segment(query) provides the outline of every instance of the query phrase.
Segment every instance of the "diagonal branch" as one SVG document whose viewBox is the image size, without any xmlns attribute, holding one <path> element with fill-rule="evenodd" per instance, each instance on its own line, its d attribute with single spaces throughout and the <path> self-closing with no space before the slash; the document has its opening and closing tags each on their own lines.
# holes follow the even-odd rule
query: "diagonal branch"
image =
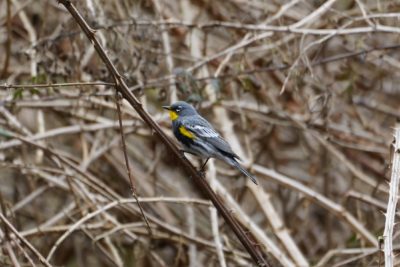
<svg viewBox="0 0 400 267">
<path fill-rule="evenodd" d="M 162 141 L 173 153 L 177 157 L 180 164 L 187 172 L 201 190 L 213 203 L 226 222 L 234 232 L 242 244 L 246 249 L 258 266 L 270 266 L 270 264 L 266 261 L 247 235 L 222 202 L 213 191 L 205 179 L 203 179 L 192 164 L 186 159 L 174 144 L 161 129 L 159 126 L 143 108 L 141 104 L 129 89 L 122 77 L 112 62 L 95 36 L 95 32 L 87 23 L 72 3 L 68 0 L 59 0 L 71 14 L 93 45 L 98 54 L 112 75 L 115 83 L 116 90 L 125 98 L 141 117 L 149 126 L 160 137 Z"/>
</svg>

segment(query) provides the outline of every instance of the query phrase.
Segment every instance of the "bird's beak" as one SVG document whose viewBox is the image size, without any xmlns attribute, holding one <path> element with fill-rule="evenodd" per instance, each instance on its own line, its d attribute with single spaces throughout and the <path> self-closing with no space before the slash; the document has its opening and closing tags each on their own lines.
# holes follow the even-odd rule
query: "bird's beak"
<svg viewBox="0 0 400 267">
<path fill-rule="evenodd" d="M 161 107 L 167 110 L 171 110 L 171 107 L 169 106 L 163 106 Z"/>
</svg>

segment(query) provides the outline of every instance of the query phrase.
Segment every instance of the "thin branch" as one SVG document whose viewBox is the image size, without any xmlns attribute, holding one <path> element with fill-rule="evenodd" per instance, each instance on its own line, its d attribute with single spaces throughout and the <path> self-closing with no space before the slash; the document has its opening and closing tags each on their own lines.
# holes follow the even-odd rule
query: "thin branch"
<svg viewBox="0 0 400 267">
<path fill-rule="evenodd" d="M 394 220 L 396 212 L 396 207 L 398 199 L 398 193 L 400 181 L 400 124 L 397 124 L 395 128 L 394 138 L 394 150 L 392 166 L 392 171 L 391 180 L 389 186 L 390 187 L 387 208 L 385 216 L 386 216 L 385 225 L 383 236 L 384 240 L 384 249 L 385 267 L 390 267 L 394 266 L 393 243 L 393 236 Z"/>
<path fill-rule="evenodd" d="M 118 128 L 120 127 L 118 122 L 108 122 L 104 123 L 100 123 L 85 125 L 77 125 L 62 127 L 46 131 L 46 132 L 33 135 L 27 138 L 28 140 L 33 141 L 41 140 L 56 137 L 62 135 L 74 134 L 78 133 L 87 132 L 97 131 L 112 128 Z M 0 143 L 0 150 L 8 149 L 14 147 L 22 145 L 22 141 L 16 138 L 11 140 Z M 134 121 L 123 121 L 122 126 L 131 126 Z M 1 111 L 1 106 L 0 109 Z"/>
<path fill-rule="evenodd" d="M 14 267 L 21 267 L 21 265 L 19 263 L 15 254 L 15 250 L 13 250 L 9 241 L 6 241 L 4 245 L 5 247 L 5 249 L 9 255 L 10 259 L 13 264 Z"/>
<path fill-rule="evenodd" d="M 11 53 L 11 47 L 12 41 L 11 39 L 12 35 L 12 31 L 11 22 L 12 24 L 11 18 L 12 20 L 11 13 L 11 0 L 7 0 L 7 22 L 6 26 L 7 30 L 7 39 L 5 45 L 5 59 L 4 61 L 2 70 L 0 74 L 0 78 L 4 78 L 7 76 L 10 59 Z"/>
<path fill-rule="evenodd" d="M 173 74 L 174 67 L 174 63 L 172 55 L 172 51 L 171 47 L 170 38 L 168 31 L 168 29 L 164 26 L 166 25 L 161 25 L 160 24 L 162 41 L 165 52 L 166 61 L 168 69 L 171 75 L 172 74 Z M 172 103 L 176 102 L 178 100 L 177 95 L 177 89 L 175 83 L 175 78 L 174 76 L 170 76 L 170 83 L 169 90 L 170 88 L 169 95 L 171 104 Z M 161 5 L 160 0 L 153 0 L 153 4 L 155 5 L 155 8 L 158 13 L 161 18 L 162 16 L 162 9 Z"/>
<path fill-rule="evenodd" d="M 145 222 L 150 235 L 152 234 L 151 228 L 148 220 L 144 212 L 143 208 L 138 199 L 137 191 L 135 185 L 135 181 L 131 173 L 131 170 L 128 157 L 126 145 L 125 138 L 122 121 L 122 117 L 120 103 L 120 98 L 117 90 L 116 92 L 115 99 L 117 107 L 117 111 L 119 123 L 120 135 L 121 135 L 122 147 L 125 163 L 127 173 L 130 183 L 132 195 L 136 201 L 140 210 L 142 217 Z"/>
<path fill-rule="evenodd" d="M 304 35 L 302 34 L 313 35 L 328 35 L 332 34 L 338 35 L 361 34 L 377 32 L 386 33 L 399 33 L 400 29 L 395 27 L 383 25 L 366 26 L 338 29 L 324 29 L 308 28 L 294 27 L 296 24 L 279 26 L 263 24 L 247 24 L 235 22 L 218 21 L 214 21 L 203 23 L 193 23 L 171 19 L 167 20 L 161 21 L 140 21 L 140 20 L 120 22 L 116 24 L 108 25 L 104 25 L 96 29 L 106 28 L 105 29 L 117 26 L 144 25 L 155 25 L 153 26 L 165 25 L 171 27 L 184 27 L 202 29 L 221 27 L 242 30 L 254 31 L 275 32 L 279 32 L 297 34 Z M 391 13 L 387 14 L 373 14 L 366 17 L 368 18 L 398 18 L 399 13 Z M 363 17 L 353 19 L 354 22 L 365 19 L 365 17 Z"/>
<path fill-rule="evenodd" d="M 95 86 L 99 85 L 108 86 L 115 86 L 115 84 L 114 83 L 100 82 L 75 82 L 71 83 L 58 83 L 38 84 L 13 84 L 7 85 L 9 84 L 0 85 L 0 89 L 10 89 L 14 88 L 21 89 L 30 89 L 34 88 L 36 89 L 41 88 L 45 88 L 66 87 L 70 87 L 91 86 Z"/>
<path fill-rule="evenodd" d="M 220 267 L 225 267 L 227 266 L 223 252 L 223 246 L 221 241 L 220 238 L 218 226 L 218 218 L 216 209 L 213 207 L 209 207 L 211 222 L 213 235 L 219 261 Z"/>
</svg>

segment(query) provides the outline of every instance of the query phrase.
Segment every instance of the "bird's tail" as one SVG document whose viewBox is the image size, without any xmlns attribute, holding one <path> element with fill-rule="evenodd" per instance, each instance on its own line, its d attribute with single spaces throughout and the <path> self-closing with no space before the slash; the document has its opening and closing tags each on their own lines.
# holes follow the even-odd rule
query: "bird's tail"
<svg viewBox="0 0 400 267">
<path fill-rule="evenodd" d="M 229 163 L 238 169 L 245 175 L 251 179 L 253 183 L 254 182 L 257 186 L 258 184 L 257 179 L 245 169 L 234 159 L 231 158 L 229 161 Z"/>
</svg>

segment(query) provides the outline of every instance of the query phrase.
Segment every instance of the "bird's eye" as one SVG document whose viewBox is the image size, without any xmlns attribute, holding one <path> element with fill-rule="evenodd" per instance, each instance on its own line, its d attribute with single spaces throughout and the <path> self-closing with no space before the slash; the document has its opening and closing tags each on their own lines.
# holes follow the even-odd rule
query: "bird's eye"
<svg viewBox="0 0 400 267">
<path fill-rule="evenodd" d="M 181 111 L 181 107 L 177 107 L 176 110 L 176 112 L 180 112 Z"/>
</svg>

